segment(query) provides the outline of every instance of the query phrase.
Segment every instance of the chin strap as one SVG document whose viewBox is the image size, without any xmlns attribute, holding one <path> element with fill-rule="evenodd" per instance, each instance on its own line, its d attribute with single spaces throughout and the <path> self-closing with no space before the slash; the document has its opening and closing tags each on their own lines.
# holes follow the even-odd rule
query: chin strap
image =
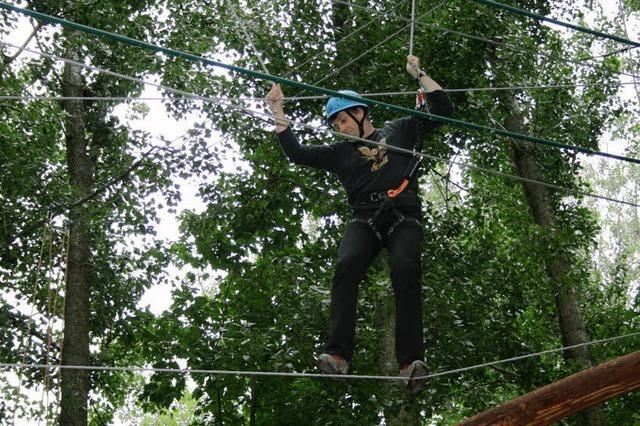
<svg viewBox="0 0 640 426">
<path fill-rule="evenodd" d="M 359 133 L 359 137 L 363 139 L 364 133 L 364 122 L 366 118 L 366 114 L 365 112 L 360 120 L 350 111 L 348 110 L 343 111 L 358 125 Z"/>
</svg>

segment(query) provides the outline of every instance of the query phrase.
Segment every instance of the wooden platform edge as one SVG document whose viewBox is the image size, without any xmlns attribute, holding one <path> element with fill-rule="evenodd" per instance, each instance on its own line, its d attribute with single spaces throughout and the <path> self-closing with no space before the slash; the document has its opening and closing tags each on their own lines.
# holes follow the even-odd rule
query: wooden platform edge
<svg viewBox="0 0 640 426">
<path fill-rule="evenodd" d="M 640 387 L 640 351 L 608 361 L 603 364 L 584 370 L 522 396 L 516 399 L 478 414 L 458 424 L 458 426 L 496 426 L 547 425 L 594 405 L 632 391 Z"/>
</svg>

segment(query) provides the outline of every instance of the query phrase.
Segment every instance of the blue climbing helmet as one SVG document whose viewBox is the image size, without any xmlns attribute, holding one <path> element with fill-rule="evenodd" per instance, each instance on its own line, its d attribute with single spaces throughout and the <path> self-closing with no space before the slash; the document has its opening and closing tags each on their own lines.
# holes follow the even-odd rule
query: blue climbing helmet
<svg viewBox="0 0 640 426">
<path fill-rule="evenodd" d="M 357 101 L 349 99 L 337 97 L 333 97 L 328 100 L 326 105 L 325 112 L 325 117 L 327 125 L 331 125 L 333 119 L 336 114 L 342 111 L 355 107 L 362 107 L 365 111 L 365 116 L 368 111 L 368 105 L 364 103 Z M 338 93 L 359 97 L 360 95 L 356 92 L 352 90 L 339 90 Z"/>
</svg>

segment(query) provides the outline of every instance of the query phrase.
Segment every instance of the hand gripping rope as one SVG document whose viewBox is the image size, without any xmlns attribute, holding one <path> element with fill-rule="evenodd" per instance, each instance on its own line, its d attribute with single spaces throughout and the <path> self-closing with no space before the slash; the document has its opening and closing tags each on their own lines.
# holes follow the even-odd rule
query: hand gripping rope
<svg viewBox="0 0 640 426">
<path fill-rule="evenodd" d="M 415 140 L 413 148 L 414 153 L 412 160 L 409 165 L 404 174 L 403 180 L 399 187 L 387 190 L 387 196 L 392 199 L 401 194 L 406 188 L 417 171 L 422 158 L 421 152 L 422 146 L 421 137 L 421 125 L 423 120 L 418 119 L 416 125 L 416 131 Z M 420 71 L 416 79 L 419 85 L 418 92 L 416 98 L 416 105 L 415 110 L 423 112 L 428 112 L 428 105 L 425 92 L 420 79 L 425 72 Z M 413 45 L 415 21 L 415 0 L 412 0 L 409 49 L 409 55 L 413 55 Z"/>
</svg>

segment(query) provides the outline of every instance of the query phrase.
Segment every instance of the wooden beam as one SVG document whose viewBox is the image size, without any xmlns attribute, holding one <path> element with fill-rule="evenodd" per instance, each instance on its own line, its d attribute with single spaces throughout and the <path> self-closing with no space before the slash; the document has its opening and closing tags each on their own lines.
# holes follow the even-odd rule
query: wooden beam
<svg viewBox="0 0 640 426">
<path fill-rule="evenodd" d="M 640 388 L 640 351 L 639 351 L 577 373 L 499 406 L 488 410 L 462 422 L 457 426 L 507 426 L 526 425 L 533 426 L 550 424 L 593 405 Z"/>
</svg>

